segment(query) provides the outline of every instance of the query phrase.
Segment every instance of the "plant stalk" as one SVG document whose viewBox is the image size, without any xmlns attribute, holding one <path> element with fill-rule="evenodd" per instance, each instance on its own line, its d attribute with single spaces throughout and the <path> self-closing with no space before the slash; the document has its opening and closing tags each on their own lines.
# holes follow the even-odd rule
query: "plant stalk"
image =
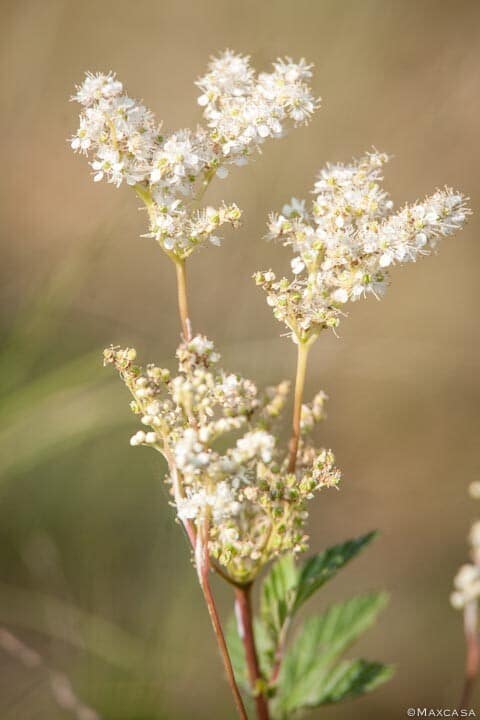
<svg viewBox="0 0 480 720">
<path fill-rule="evenodd" d="M 210 564 L 207 539 L 202 538 L 198 533 L 195 550 L 195 554 L 198 577 L 208 610 L 226 673 L 228 682 L 232 692 L 239 716 L 243 720 L 248 720 L 248 718 L 243 701 L 238 687 L 236 681 L 233 668 L 228 650 L 219 615 L 214 599 L 209 579 Z"/>
<path fill-rule="evenodd" d="M 247 666 L 250 684 L 255 700 L 257 716 L 258 720 L 269 720 L 269 714 L 268 701 L 262 691 L 261 684 L 263 679 L 259 664 L 255 641 L 252 618 L 251 595 L 251 584 L 235 587 L 235 608 L 239 633 L 244 646 Z"/>
<path fill-rule="evenodd" d="M 196 531 L 193 523 L 189 520 L 181 520 L 195 555 L 197 574 L 200 585 L 211 620 L 222 660 L 238 711 L 242 720 L 248 720 L 240 693 L 236 682 L 232 665 L 221 625 L 221 623 L 209 580 L 210 560 L 208 550 L 208 527 L 204 528 L 203 537 Z M 176 502 L 183 495 L 181 483 L 172 457 L 167 453 L 167 459 L 172 477 L 174 495 Z"/>
<path fill-rule="evenodd" d="M 210 617 L 227 677 L 234 699 L 241 720 L 248 720 L 248 718 L 242 698 L 236 682 L 233 668 L 222 627 L 220 618 L 213 595 L 209 579 L 210 561 L 208 547 L 208 525 L 205 538 L 200 537 L 200 533 L 196 533 L 193 523 L 189 519 L 182 522 L 195 554 L 198 578 Z M 187 343 L 192 339 L 192 330 L 189 316 L 185 260 L 168 253 L 175 264 L 176 270 L 178 307 L 183 337 Z M 150 193 L 139 184 L 134 188 L 145 204 L 151 217 L 153 201 Z M 174 480 L 174 492 L 176 500 L 181 494 L 181 489 L 173 459 L 167 458 Z M 205 191 L 213 175 L 206 178 L 200 198 Z M 220 573 L 227 579 L 226 575 Z"/>
<path fill-rule="evenodd" d="M 301 411 L 306 374 L 308 355 L 311 343 L 299 340 L 297 347 L 297 365 L 295 387 L 292 430 L 292 435 L 289 444 L 289 449 L 288 472 L 293 473 L 296 467 L 297 457 L 300 438 L 300 431 Z"/>
<path fill-rule="evenodd" d="M 185 341 L 188 342 L 192 339 L 192 332 L 188 306 L 187 290 L 186 269 L 185 260 L 176 258 L 174 261 L 176 269 L 178 305 L 183 337 Z"/>
<path fill-rule="evenodd" d="M 233 668 L 218 612 L 209 580 L 210 562 L 208 547 L 208 527 L 206 528 L 205 537 L 201 537 L 201 533 L 195 533 L 194 524 L 187 520 L 183 523 L 195 553 L 198 579 L 207 607 L 227 677 L 234 699 L 241 720 L 249 720 L 246 712 L 240 692 L 236 682 Z M 188 342 L 192 337 L 191 323 L 189 318 L 186 275 L 185 260 L 177 259 L 174 260 L 176 268 L 178 303 L 179 313 L 184 340 Z M 177 488 L 177 493 L 180 493 L 180 488 Z"/>
</svg>

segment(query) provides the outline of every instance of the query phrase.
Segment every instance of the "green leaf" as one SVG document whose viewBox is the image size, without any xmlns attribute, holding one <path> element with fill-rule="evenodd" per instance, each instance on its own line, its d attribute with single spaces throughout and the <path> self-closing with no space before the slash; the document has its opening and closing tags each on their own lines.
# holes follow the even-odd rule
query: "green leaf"
<svg viewBox="0 0 480 720">
<path fill-rule="evenodd" d="M 358 662 L 333 666 L 340 656 L 374 621 L 377 615 L 387 602 L 386 593 L 378 593 L 355 597 L 345 602 L 331 606 L 327 611 L 306 621 L 284 659 L 279 680 L 280 704 L 284 710 L 290 712 L 302 707 L 315 706 L 328 702 L 333 702 L 332 697 L 343 697 L 369 689 L 367 672 L 360 673 Z"/>
<path fill-rule="evenodd" d="M 299 574 L 298 585 L 293 609 L 294 613 L 304 602 L 310 598 L 312 594 L 335 575 L 342 567 L 359 553 L 376 535 L 375 531 L 367 534 L 328 549 L 310 558 L 304 564 Z"/>
<path fill-rule="evenodd" d="M 293 556 L 288 555 L 283 557 L 274 564 L 262 585 L 260 605 L 261 617 L 272 637 L 278 637 L 295 604 L 298 584 L 298 573 Z"/>
<path fill-rule="evenodd" d="M 262 674 L 264 678 L 269 678 L 271 673 L 274 660 L 275 648 L 272 638 L 266 626 L 264 621 L 257 617 L 254 617 L 254 631 L 255 641 L 259 663 Z"/>
<path fill-rule="evenodd" d="M 258 628 L 259 635 L 263 637 L 261 657 L 263 670 L 268 678 L 274 666 L 276 653 L 282 654 L 291 621 L 296 612 L 310 596 L 326 582 L 334 576 L 338 570 L 354 557 L 372 540 L 376 533 L 371 532 L 367 534 L 332 547 L 310 558 L 300 567 L 296 566 L 293 556 L 286 556 L 277 561 L 263 581 L 261 593 L 261 617 Z"/>
<path fill-rule="evenodd" d="M 359 659 L 360 660 L 345 661 L 336 666 L 324 683 L 324 693 L 321 704 L 335 703 L 345 699 L 352 698 L 373 690 L 390 679 L 394 671 L 393 666 Z"/>
<path fill-rule="evenodd" d="M 236 620 L 233 615 L 228 622 L 226 628 L 225 636 L 237 683 L 244 689 L 249 691 L 249 686 L 246 662 L 245 653 L 242 641 L 239 635 Z"/>
</svg>

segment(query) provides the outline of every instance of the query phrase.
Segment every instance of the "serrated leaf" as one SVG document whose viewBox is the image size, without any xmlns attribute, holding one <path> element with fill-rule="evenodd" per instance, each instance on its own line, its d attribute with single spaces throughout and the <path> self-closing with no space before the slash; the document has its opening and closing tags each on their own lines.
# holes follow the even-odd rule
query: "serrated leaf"
<svg viewBox="0 0 480 720">
<path fill-rule="evenodd" d="M 262 584 L 260 607 L 261 617 L 272 637 L 277 637 L 291 612 L 295 603 L 298 584 L 298 573 L 293 556 L 289 555 L 283 557 L 274 564 Z"/>
<path fill-rule="evenodd" d="M 394 671 L 393 666 L 359 659 L 360 660 L 345 661 L 336 666 L 324 683 L 324 694 L 321 700 L 321 704 L 331 704 L 369 692 L 390 679 Z"/>
<path fill-rule="evenodd" d="M 305 622 L 283 662 L 279 680 L 280 704 L 285 710 L 290 711 L 303 707 L 322 704 L 336 686 L 334 681 L 337 671 L 342 678 L 341 666 L 333 667 L 339 657 L 374 621 L 378 613 L 386 604 L 387 596 L 383 593 L 355 597 L 345 602 L 331 606 L 324 614 L 311 618 Z"/>
<path fill-rule="evenodd" d="M 293 556 L 286 556 L 274 563 L 262 584 L 261 597 L 261 617 L 259 622 L 258 633 L 263 636 L 263 646 L 260 654 L 262 667 L 266 677 L 270 677 L 279 663 L 284 650 L 289 627 L 296 612 L 313 593 L 329 580 L 347 563 L 353 558 L 372 540 L 376 533 L 371 532 L 367 534 L 332 547 L 310 558 L 300 567 L 296 566 Z"/>
<path fill-rule="evenodd" d="M 294 613 L 317 590 L 337 573 L 340 569 L 360 552 L 376 535 L 375 531 L 332 547 L 308 559 L 303 565 L 300 571 L 293 611 Z"/>
<path fill-rule="evenodd" d="M 268 678 L 270 675 L 274 661 L 275 649 L 275 645 L 269 632 L 263 620 L 255 616 L 254 621 L 254 632 L 256 648 L 260 667 L 263 677 Z"/>
</svg>

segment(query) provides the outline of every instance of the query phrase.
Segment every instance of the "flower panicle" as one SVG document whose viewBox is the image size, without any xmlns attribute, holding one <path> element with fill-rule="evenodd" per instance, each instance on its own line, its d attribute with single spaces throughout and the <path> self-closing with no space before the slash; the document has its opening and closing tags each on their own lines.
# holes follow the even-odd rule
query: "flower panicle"
<svg viewBox="0 0 480 720">
<path fill-rule="evenodd" d="M 290 384 L 284 381 L 260 393 L 252 381 L 237 374 L 227 372 L 218 366 L 220 358 L 211 341 L 204 336 L 198 335 L 177 349 L 178 373 L 174 376 L 166 369 L 150 364 L 144 369 L 136 365 L 136 352 L 130 348 L 109 347 L 104 354 L 104 363 L 116 367 L 133 397 L 131 409 L 140 419 L 143 428 L 135 432 L 130 440 L 132 446 L 151 446 L 164 455 L 168 465 L 167 482 L 172 490 L 172 502 L 180 520 L 193 522 L 199 528 L 209 517 L 209 551 L 236 582 L 252 580 L 265 563 L 280 554 L 304 550 L 308 539 L 304 527 L 307 516 L 306 503 L 319 489 L 338 486 L 340 478 L 331 451 L 314 447 L 302 440 L 298 473 L 289 472 L 274 427 L 287 402 Z M 309 407 L 317 422 L 323 417 L 324 394 L 318 394 Z"/>
<path fill-rule="evenodd" d="M 450 236 L 462 228 L 471 212 L 466 197 L 448 187 L 438 190 L 423 200 L 406 206 L 396 213 L 392 211 L 393 203 L 381 186 L 383 165 L 390 159 L 386 154 L 373 151 L 349 164 L 328 164 L 319 174 L 314 187 L 314 201 L 309 209 L 305 201 L 294 198 L 278 214 L 272 213 L 269 218 L 267 238 L 277 240 L 292 248 L 294 256 L 291 262 L 293 279 L 277 278 L 272 271 L 255 273 L 256 281 L 265 291 L 276 318 L 287 326 L 294 340 L 316 335 L 324 328 L 335 329 L 339 324 L 345 304 L 370 295 L 382 298 L 390 282 L 391 268 L 395 265 L 416 260 L 435 251 L 441 238 Z"/>
<path fill-rule="evenodd" d="M 72 150 L 88 156 L 96 183 L 103 180 L 118 187 L 124 183 L 134 188 L 148 209 L 149 231 L 144 236 L 155 238 L 167 254 L 184 259 L 197 247 L 208 241 L 217 246 L 220 241 L 214 227 L 228 221 L 236 228 L 241 213 L 236 206 L 223 206 L 217 211 L 207 208 L 199 213 L 198 206 L 206 189 L 214 177 L 226 178 L 230 165 L 243 165 L 270 138 L 281 138 L 289 127 L 307 122 L 318 106 L 308 85 L 312 68 L 302 59 L 298 64 L 287 58 L 274 63 L 272 72 L 255 75 L 248 57 L 227 51 L 211 61 L 207 74 L 196 83 L 202 91 L 199 100 L 207 126 L 165 132 L 150 110 L 128 95 L 114 73 L 87 73 L 72 99 L 82 106 L 78 130 L 70 140 Z"/>
</svg>

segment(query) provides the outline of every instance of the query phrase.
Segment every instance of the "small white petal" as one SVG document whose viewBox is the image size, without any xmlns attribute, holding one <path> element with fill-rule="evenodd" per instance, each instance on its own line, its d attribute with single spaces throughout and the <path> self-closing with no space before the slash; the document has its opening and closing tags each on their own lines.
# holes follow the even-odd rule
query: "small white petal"
<svg viewBox="0 0 480 720">
<path fill-rule="evenodd" d="M 270 134 L 270 130 L 267 125 L 263 124 L 259 125 L 257 130 L 259 135 L 261 138 L 265 138 L 269 136 Z"/>
<path fill-rule="evenodd" d="M 333 293 L 332 298 L 335 302 L 344 303 L 348 302 L 348 291 L 343 288 L 339 288 Z"/>
</svg>

